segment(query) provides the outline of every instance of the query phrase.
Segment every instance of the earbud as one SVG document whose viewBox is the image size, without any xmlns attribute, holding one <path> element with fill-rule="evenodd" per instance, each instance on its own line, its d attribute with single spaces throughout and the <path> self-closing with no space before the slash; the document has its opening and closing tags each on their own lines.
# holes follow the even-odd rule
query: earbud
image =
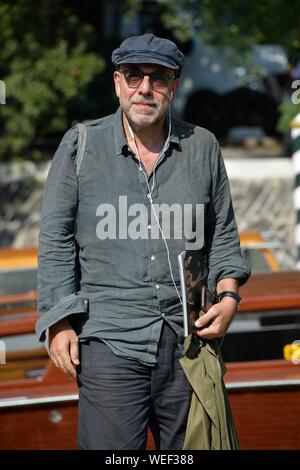
<svg viewBox="0 0 300 470">
<path fill-rule="evenodd" d="M 173 89 L 170 94 L 170 98 L 168 99 L 172 100 L 174 92 L 173 93 Z"/>
</svg>

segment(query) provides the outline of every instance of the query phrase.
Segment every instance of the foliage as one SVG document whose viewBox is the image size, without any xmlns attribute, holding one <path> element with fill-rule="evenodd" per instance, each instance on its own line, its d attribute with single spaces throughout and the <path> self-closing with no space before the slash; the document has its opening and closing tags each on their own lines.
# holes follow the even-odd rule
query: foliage
<svg viewBox="0 0 300 470">
<path fill-rule="evenodd" d="M 278 130 L 283 133 L 287 131 L 290 127 L 291 122 L 295 116 L 299 113 L 300 113 L 300 105 L 296 105 L 288 101 L 283 101 L 280 105 L 279 109 L 280 113 L 280 118 L 278 124 Z"/>
<path fill-rule="evenodd" d="M 17 0 L 13 3 L 1 0 L 0 5 L 1 28 L 0 33 L 0 78 L 6 83 L 6 104 L 0 107 L 1 136 L 0 143 L 0 158 L 9 159 L 24 155 L 32 142 L 54 134 L 61 133 L 68 127 L 70 119 L 69 110 L 78 95 L 83 99 L 88 85 L 97 74 L 101 73 L 104 67 L 104 62 L 96 53 L 89 51 L 94 39 L 94 31 L 90 25 L 84 24 L 59 0 L 45 0 L 28 2 L 24 0 Z"/>
<path fill-rule="evenodd" d="M 292 61 L 299 60 L 300 42 L 300 3 L 296 0 L 289 1 L 283 0 L 254 0 L 250 2 L 241 0 L 197 0 L 161 0 L 166 9 L 164 16 L 165 24 L 180 35 L 187 34 L 192 28 L 194 32 L 198 33 L 202 40 L 217 45 L 232 45 L 239 50 L 245 49 L 254 43 L 280 43 L 287 49 Z"/>
<path fill-rule="evenodd" d="M 254 0 L 250 2 L 243 0 L 193 0 L 161 0 L 165 8 L 162 18 L 167 28 L 173 31 L 179 41 L 187 40 L 192 32 L 197 34 L 204 43 L 212 44 L 224 50 L 236 51 L 229 59 L 236 65 L 244 62 L 251 44 L 280 44 L 285 47 L 291 64 L 296 64 L 300 59 L 300 2 L 296 0 L 289 1 L 283 0 Z M 282 132 L 288 130 L 290 121 L 299 111 L 299 107 L 285 101 L 280 107 L 281 116 L 277 129 Z M 227 48 L 232 45 L 232 49 Z"/>
</svg>

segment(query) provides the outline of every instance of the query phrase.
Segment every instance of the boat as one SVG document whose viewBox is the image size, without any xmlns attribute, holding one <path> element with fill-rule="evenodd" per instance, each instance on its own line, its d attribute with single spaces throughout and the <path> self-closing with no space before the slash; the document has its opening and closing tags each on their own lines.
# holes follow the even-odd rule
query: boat
<svg viewBox="0 0 300 470">
<path fill-rule="evenodd" d="M 267 450 L 300 449 L 300 361 L 284 360 L 284 348 L 300 340 L 300 272 L 273 272 L 254 274 L 241 290 L 242 302 L 238 313 L 222 343 L 221 349 L 227 368 L 225 381 L 241 448 L 245 450 Z M 38 342 L 34 333 L 34 326 L 38 316 L 36 309 L 36 291 L 0 296 L 0 358 L 4 356 L 1 344 L 7 347 L 5 354 L 6 363 L 0 364 L 0 449 L 28 449 L 32 450 L 49 449 L 76 449 L 76 438 L 78 391 L 75 381 L 70 379 L 53 365 L 46 351 Z M 154 449 L 153 437 L 149 431 L 147 449 Z"/>
<path fill-rule="evenodd" d="M 278 272 L 254 274 L 241 290 L 242 301 L 239 312 L 231 326 L 222 344 L 222 354 L 227 366 L 225 382 L 228 393 L 241 448 L 247 450 L 300 450 L 300 360 L 293 361 L 284 359 L 284 350 L 287 345 L 298 343 L 300 336 L 300 272 Z"/>
</svg>

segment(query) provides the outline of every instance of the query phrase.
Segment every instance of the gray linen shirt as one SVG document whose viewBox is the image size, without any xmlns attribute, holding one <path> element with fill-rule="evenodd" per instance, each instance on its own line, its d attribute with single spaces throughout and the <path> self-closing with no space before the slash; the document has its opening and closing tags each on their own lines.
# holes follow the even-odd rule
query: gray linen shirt
<svg viewBox="0 0 300 470">
<path fill-rule="evenodd" d="M 80 339 L 95 337 L 102 339 L 117 355 L 138 360 L 144 364 L 154 365 L 162 325 L 165 320 L 173 327 L 181 343 L 183 334 L 182 308 L 172 281 L 165 242 L 161 236 L 155 238 L 151 236 L 154 225 L 145 177 L 127 143 L 122 124 L 122 113 L 120 108 L 115 114 L 87 124 L 87 141 L 84 157 L 78 178 L 74 169 L 78 135 L 77 127 L 70 129 L 65 135 L 54 157 L 47 180 L 43 199 L 39 243 L 38 288 L 38 306 L 40 317 L 36 327 L 38 337 L 43 342 L 47 328 L 68 315 Z M 221 278 L 237 278 L 241 285 L 249 278 L 250 270 L 241 253 L 226 171 L 218 143 L 210 132 L 202 128 L 172 119 L 170 143 L 155 170 L 148 178 L 154 204 L 178 204 L 182 207 L 187 204 L 204 204 L 204 237 L 209 269 L 208 284 L 212 289 Z M 177 256 L 185 247 L 185 240 L 171 226 L 170 233 L 165 234 L 174 278 L 179 289 L 180 283 Z M 142 237 L 126 236 L 124 229 L 128 225 L 142 232 Z M 141 204 L 147 209 L 137 223 L 137 212 L 132 211 L 133 204 Z M 78 264 L 80 265 L 81 278 L 78 282 Z M 105 229 L 109 235 L 103 239 Z"/>
</svg>

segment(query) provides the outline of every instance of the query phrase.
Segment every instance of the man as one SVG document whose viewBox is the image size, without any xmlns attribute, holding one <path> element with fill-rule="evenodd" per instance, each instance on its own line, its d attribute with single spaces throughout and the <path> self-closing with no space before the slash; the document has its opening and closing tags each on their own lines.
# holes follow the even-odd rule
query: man
<svg viewBox="0 0 300 470">
<path fill-rule="evenodd" d="M 74 162 L 77 150 L 78 132 L 76 126 L 65 135 L 56 153 L 49 173 L 43 202 L 39 250 L 38 286 L 40 319 L 36 331 L 43 341 L 48 330 L 51 358 L 57 366 L 72 377 L 77 377 L 80 392 L 79 403 L 78 448 L 83 449 L 145 449 L 148 425 L 152 427 L 157 449 L 182 449 L 191 394 L 191 388 L 179 363 L 183 355 L 183 327 L 177 256 L 185 247 L 184 228 L 178 229 L 186 208 L 194 207 L 191 226 L 196 227 L 203 207 L 205 215 L 199 238 L 204 236 L 209 268 L 208 285 L 225 294 L 219 304 L 213 306 L 196 324 L 198 337 L 210 339 L 224 335 L 237 310 L 237 287 L 248 279 L 249 271 L 240 253 L 239 242 L 225 169 L 218 145 L 213 135 L 204 129 L 171 119 L 170 104 L 175 94 L 184 60 L 183 54 L 173 42 L 147 34 L 126 39 L 113 53 L 115 91 L 121 104 L 116 114 L 87 124 L 86 147 L 78 179 Z M 77 275 L 80 270 L 79 287 Z"/>
</svg>

